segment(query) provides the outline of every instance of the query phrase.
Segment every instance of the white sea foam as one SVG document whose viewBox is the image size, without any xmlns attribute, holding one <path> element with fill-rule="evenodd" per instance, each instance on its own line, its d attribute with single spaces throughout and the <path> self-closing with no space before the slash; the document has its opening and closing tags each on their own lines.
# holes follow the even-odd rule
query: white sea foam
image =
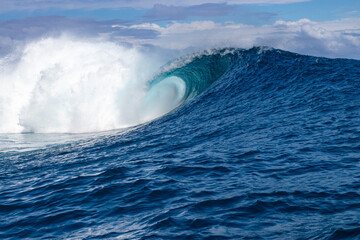
<svg viewBox="0 0 360 240">
<path fill-rule="evenodd" d="M 0 133 L 37 132 L 47 133 L 52 132 L 62 133 L 67 132 L 75 133 L 101 131 L 132 126 L 154 119 L 166 113 L 179 105 L 185 92 L 184 82 L 180 79 L 170 79 L 153 87 L 148 93 L 149 82 L 161 63 L 152 56 L 147 56 L 135 48 L 129 48 L 107 41 L 75 39 L 68 36 L 63 36 L 59 38 L 48 38 L 30 43 L 20 52 L 0 59 Z"/>
</svg>

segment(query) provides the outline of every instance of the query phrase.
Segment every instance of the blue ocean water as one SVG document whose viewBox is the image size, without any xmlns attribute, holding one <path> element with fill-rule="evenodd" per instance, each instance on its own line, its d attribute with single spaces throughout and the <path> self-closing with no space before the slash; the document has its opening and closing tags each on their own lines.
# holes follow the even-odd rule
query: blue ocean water
<svg viewBox="0 0 360 240">
<path fill-rule="evenodd" d="M 239 49 L 226 49 L 204 52 L 168 71 L 164 71 L 153 80 L 152 86 L 170 77 L 181 78 L 186 84 L 184 103 L 168 114 L 151 122 L 127 129 L 85 134 L 1 134 L 2 149 L 0 156 L 0 239 L 360 239 L 360 60 L 333 59 L 305 56 L 274 49 L 252 48 L 247 50 Z M 37 142 L 46 141 L 47 145 L 37 146 Z"/>
</svg>

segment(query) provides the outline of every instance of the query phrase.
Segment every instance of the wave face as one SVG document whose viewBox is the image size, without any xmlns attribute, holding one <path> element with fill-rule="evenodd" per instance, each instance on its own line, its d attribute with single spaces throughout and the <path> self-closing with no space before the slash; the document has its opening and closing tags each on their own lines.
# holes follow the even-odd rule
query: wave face
<svg viewBox="0 0 360 240">
<path fill-rule="evenodd" d="M 29 44 L 21 51 L 2 59 L 0 63 L 0 73 L 2 88 L 0 92 L 0 133 L 17 133 L 22 132 L 45 133 L 71 133 L 94 132 L 130 127 L 155 119 L 167 113 L 201 93 L 225 72 L 230 62 L 230 57 L 223 51 L 213 51 L 194 54 L 172 62 L 165 66 L 161 72 L 156 74 L 154 70 L 160 66 L 155 59 L 133 48 L 125 48 L 110 42 L 85 41 L 63 37 L 59 39 L 50 38 Z"/>
<path fill-rule="evenodd" d="M 0 152 L 0 219 L 0 238 L 7 239 L 25 238 L 30 239 L 265 239 L 358 239 L 360 235 L 359 213 L 360 185 L 360 61 L 311 57 L 278 50 L 262 48 L 242 49 L 222 49 L 194 54 L 171 62 L 156 72 L 142 70 L 152 68 L 142 52 L 105 43 L 85 45 L 66 41 L 62 45 L 50 39 L 32 45 L 18 58 L 6 60 L 0 73 L 13 81 L 1 89 L 1 131 L 64 132 L 97 131 L 135 125 L 150 121 L 135 128 L 82 135 L 50 134 L 0 134 L 1 144 L 9 148 Z M 45 59 L 43 54 L 52 56 L 45 62 L 38 62 L 33 59 Z M 59 48 L 59 52 L 47 49 L 52 43 Z M 69 53 L 72 57 L 68 64 L 62 61 Z"/>
</svg>

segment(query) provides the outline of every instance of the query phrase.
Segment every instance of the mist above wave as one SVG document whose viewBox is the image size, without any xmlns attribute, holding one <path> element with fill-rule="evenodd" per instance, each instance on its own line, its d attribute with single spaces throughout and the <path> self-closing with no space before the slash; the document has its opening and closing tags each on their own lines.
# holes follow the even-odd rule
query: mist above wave
<svg viewBox="0 0 360 240">
<path fill-rule="evenodd" d="M 59 38 L 47 38 L 27 44 L 22 50 L 0 59 L 0 133 L 36 132 L 47 133 L 53 132 L 64 133 L 94 132 L 133 126 L 156 118 L 170 111 L 175 107 L 180 104 L 185 87 L 181 79 L 171 79 L 159 85 L 159 90 L 149 90 L 149 82 L 158 68 L 161 66 L 161 62 L 152 56 L 148 56 L 138 49 L 126 47 L 107 41 L 77 39 L 67 36 L 63 36 Z"/>
</svg>

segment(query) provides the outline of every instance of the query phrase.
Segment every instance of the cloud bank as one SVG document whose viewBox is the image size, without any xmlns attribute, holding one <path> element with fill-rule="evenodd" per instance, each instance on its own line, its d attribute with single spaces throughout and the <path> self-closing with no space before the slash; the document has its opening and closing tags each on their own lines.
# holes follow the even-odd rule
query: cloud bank
<svg viewBox="0 0 360 240">
<path fill-rule="evenodd" d="M 266 46 L 309 55 L 360 59 L 360 18 L 347 18 L 339 20 L 319 22 L 303 19 L 296 21 L 288 21 L 278 20 L 274 24 L 258 26 L 230 22 L 220 23 L 209 21 L 173 22 L 164 26 L 153 23 L 132 24 L 129 22 L 117 20 L 111 21 L 100 21 L 88 19 L 60 17 L 36 17 L 20 20 L 0 21 L 0 55 L 5 55 L 24 43 L 49 36 L 59 36 L 64 32 L 74 35 L 80 38 L 101 38 L 118 43 L 153 47 L 172 50 L 191 51 L 213 48 L 232 47 L 249 48 L 253 46 Z"/>
<path fill-rule="evenodd" d="M 271 25 L 256 26 L 232 23 L 216 23 L 212 21 L 195 21 L 188 23 L 171 23 L 165 27 L 161 27 L 156 24 L 147 24 L 133 25 L 128 28 L 135 29 L 146 29 L 156 31 L 159 33 L 156 39 L 140 40 L 140 42 L 172 49 L 200 48 L 235 47 L 248 48 L 254 46 L 266 46 L 311 55 L 331 57 L 338 57 L 360 59 L 360 18 L 348 18 L 340 20 L 323 22 L 316 22 L 306 19 L 302 19 L 298 21 L 284 21 L 280 20 Z"/>
<path fill-rule="evenodd" d="M 151 22 L 164 21 L 180 21 L 192 19 L 213 19 L 219 17 L 230 16 L 235 17 L 245 23 L 250 23 L 255 24 L 268 21 L 274 18 L 278 14 L 274 13 L 261 11 L 253 11 L 246 9 L 239 5 L 231 5 L 224 3 L 209 3 L 207 4 L 196 5 L 188 6 L 180 6 L 156 4 L 156 5 L 142 16 L 143 20 Z"/>
</svg>

